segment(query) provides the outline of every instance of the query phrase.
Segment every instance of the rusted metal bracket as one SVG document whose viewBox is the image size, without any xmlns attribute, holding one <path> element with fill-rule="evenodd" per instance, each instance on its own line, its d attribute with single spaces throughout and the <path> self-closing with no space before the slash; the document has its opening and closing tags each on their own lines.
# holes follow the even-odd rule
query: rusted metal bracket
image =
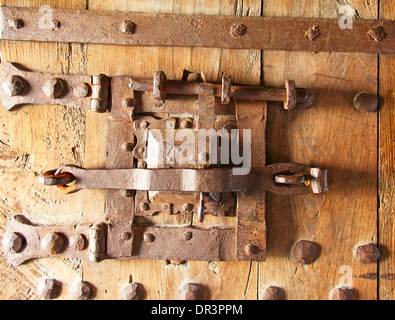
<svg viewBox="0 0 395 320">
<path fill-rule="evenodd" d="M 0 38 L 6 40 L 20 40 L 135 45 L 144 46 L 218 47 L 223 48 L 275 50 L 288 50 L 307 51 L 385 53 L 395 53 L 394 35 L 395 31 L 395 23 L 391 21 L 355 19 L 351 29 L 341 27 L 338 19 L 235 16 L 217 16 L 158 14 L 81 10 L 51 9 L 49 17 L 43 17 L 38 8 L 0 7 Z"/>
<path fill-rule="evenodd" d="M 158 191 L 173 192 L 201 192 L 205 193 L 242 192 L 262 192 L 267 191 L 280 195 L 299 195 L 313 193 L 323 193 L 327 191 L 327 173 L 325 169 L 313 168 L 301 164 L 289 163 L 278 163 L 262 168 L 252 168 L 246 175 L 235 175 L 232 169 L 215 168 L 211 169 L 130 169 L 88 170 L 72 166 L 66 166 L 53 171 L 43 173 L 39 178 L 42 183 L 48 185 L 55 185 L 64 192 L 68 193 L 83 189 L 105 189 Z"/>
<path fill-rule="evenodd" d="M 2 66 L 0 96 L 4 107 L 9 110 L 19 105 L 28 104 L 56 104 L 82 108 L 86 110 L 93 110 L 99 112 L 104 112 L 111 109 L 110 86 L 120 90 L 123 95 L 132 95 L 132 92 L 150 91 L 153 93 L 151 97 L 152 103 L 156 108 L 152 110 L 163 112 L 174 112 L 196 114 L 196 110 L 190 109 L 181 109 L 169 108 L 164 104 L 166 95 L 197 95 L 221 97 L 221 104 L 230 104 L 232 99 L 242 99 L 262 101 L 283 101 L 285 109 L 304 108 L 310 107 L 313 101 L 312 93 L 306 89 L 296 89 L 294 80 L 287 80 L 284 88 L 270 88 L 259 86 L 253 86 L 231 85 L 229 77 L 223 76 L 223 84 L 205 82 L 201 83 L 165 80 L 165 75 L 161 71 L 154 74 L 153 80 L 147 79 L 136 79 L 128 77 L 117 77 L 109 78 L 104 75 L 94 76 L 45 74 L 43 73 L 26 71 L 16 65 L 7 62 Z M 126 98 L 122 103 L 129 110 L 128 117 L 134 106 L 133 98 Z M 150 110 L 143 109 L 148 113 Z M 141 106 L 146 106 L 145 102 Z"/>
<path fill-rule="evenodd" d="M 138 79 L 127 77 L 56 75 L 25 71 L 9 63 L 5 63 L 2 70 L 1 100 L 8 111 L 18 104 L 60 104 L 101 112 L 110 111 L 112 116 L 107 119 L 107 139 L 106 168 L 101 170 L 85 169 L 69 166 L 41 175 L 40 181 L 48 185 L 57 185 L 59 189 L 69 192 L 84 188 L 106 188 L 106 211 L 103 222 L 91 225 L 55 226 L 33 225 L 19 216 L 8 221 L 3 245 L 8 251 L 10 263 L 19 264 L 30 259 L 55 255 L 98 261 L 105 259 L 132 259 L 136 258 L 176 260 L 236 260 L 265 261 L 266 252 L 265 191 L 283 195 L 299 195 L 328 192 L 326 170 L 293 163 L 282 163 L 265 166 L 266 100 L 283 101 L 285 109 L 311 106 L 312 96 L 309 90 L 296 88 L 293 80 L 286 81 L 285 89 L 232 85 L 229 77 L 223 76 L 221 84 L 198 81 L 174 81 L 167 79 L 163 72 L 155 72 L 153 79 Z M 227 142 L 240 140 L 243 153 L 251 152 L 251 165 L 245 174 L 234 174 L 234 169 L 241 169 L 235 161 L 226 161 L 227 153 L 223 152 Z M 198 217 L 196 225 L 164 226 L 153 224 L 150 217 L 159 214 L 179 214 L 191 217 L 194 213 Z M 209 214 L 220 217 L 234 217 L 235 223 L 230 227 L 204 227 L 203 218 Z M 217 137 L 210 130 L 220 134 L 220 144 L 207 145 L 201 151 L 195 144 L 200 132 L 209 132 L 207 137 L 213 144 Z M 196 151 L 193 158 L 183 163 L 176 162 L 179 156 L 189 149 Z M 193 140 L 182 141 L 173 138 L 186 131 Z M 210 155 L 214 149 L 220 153 L 219 161 L 213 162 Z M 243 140 L 251 134 L 251 140 Z M 162 158 L 166 161 L 155 161 Z"/>
</svg>

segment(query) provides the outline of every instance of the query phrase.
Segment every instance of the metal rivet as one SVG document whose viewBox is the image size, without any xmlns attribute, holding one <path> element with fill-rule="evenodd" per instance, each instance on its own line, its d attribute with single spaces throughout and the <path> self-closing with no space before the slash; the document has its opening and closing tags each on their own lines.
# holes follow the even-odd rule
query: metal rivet
<svg viewBox="0 0 395 320">
<path fill-rule="evenodd" d="M 135 31 L 136 25 L 132 22 L 128 20 L 126 20 L 122 22 L 120 26 L 120 31 L 125 34 L 133 34 Z"/>
<path fill-rule="evenodd" d="M 64 85 L 62 80 L 58 78 L 52 78 L 45 82 L 45 83 L 42 89 L 45 94 L 48 98 L 54 99 L 58 99 L 63 94 L 64 90 Z"/>
<path fill-rule="evenodd" d="M 331 294 L 331 300 L 352 300 L 354 299 L 353 290 L 344 286 L 340 287 L 334 288 Z"/>
<path fill-rule="evenodd" d="M 145 149 L 144 148 L 140 148 L 136 151 L 139 151 L 137 152 L 141 154 L 144 153 Z"/>
<path fill-rule="evenodd" d="M 382 41 L 386 36 L 385 31 L 384 33 L 384 28 L 381 26 L 375 26 L 377 27 L 373 27 L 369 28 L 368 33 L 367 33 L 369 37 L 375 41 Z"/>
<path fill-rule="evenodd" d="M 149 232 L 145 233 L 143 237 L 144 237 L 144 241 L 149 242 L 154 242 L 155 240 L 155 236 L 151 233 L 147 233 Z"/>
<path fill-rule="evenodd" d="M 9 26 L 13 28 L 18 29 L 22 28 L 24 25 L 24 21 L 22 19 L 16 18 L 11 18 L 13 19 L 9 19 L 8 22 Z"/>
<path fill-rule="evenodd" d="M 62 286 L 60 282 L 54 279 L 44 279 L 39 285 L 38 292 L 40 296 L 44 299 L 54 299 L 60 296 Z"/>
<path fill-rule="evenodd" d="M 356 109 L 362 112 L 373 112 L 377 111 L 378 107 L 379 101 L 377 94 L 370 94 L 368 93 L 362 92 L 357 94 L 354 98 L 353 102 Z"/>
<path fill-rule="evenodd" d="M 362 263 L 367 264 L 376 262 L 380 257 L 380 252 L 376 245 L 371 243 L 363 245 L 361 245 L 357 247 L 355 254 L 355 258 Z"/>
<path fill-rule="evenodd" d="M 143 169 L 147 168 L 147 163 L 145 161 L 141 160 L 139 162 L 138 160 L 137 166 L 138 168 Z"/>
<path fill-rule="evenodd" d="M 311 41 L 313 41 L 317 39 L 321 34 L 318 26 L 313 26 L 313 27 L 308 29 L 305 33 L 305 36 Z"/>
<path fill-rule="evenodd" d="M 86 245 L 85 237 L 81 234 L 74 234 L 76 235 L 72 235 L 69 239 L 69 248 L 70 246 L 73 250 L 80 251 L 84 250 Z"/>
<path fill-rule="evenodd" d="M 184 233 L 183 236 L 184 240 L 189 241 L 191 238 L 192 240 L 193 235 L 192 232 L 188 231 Z"/>
<path fill-rule="evenodd" d="M 139 283 L 134 282 L 132 283 L 127 285 L 121 289 L 120 295 L 123 301 L 124 300 L 140 300 L 143 298 L 144 292 L 143 286 Z"/>
<path fill-rule="evenodd" d="M 294 244 L 291 256 L 294 261 L 303 264 L 309 264 L 313 262 L 317 259 L 318 255 L 318 246 L 316 243 L 306 240 L 301 240 Z"/>
<path fill-rule="evenodd" d="M 149 210 L 149 204 L 147 203 L 140 203 L 139 207 L 142 211 L 146 211 Z"/>
<path fill-rule="evenodd" d="M 121 149 L 123 149 L 121 150 L 125 152 L 129 152 L 133 151 L 134 147 L 134 144 L 129 142 L 122 144 Z"/>
<path fill-rule="evenodd" d="M 73 283 L 70 289 L 70 297 L 75 300 L 88 300 L 90 297 L 92 293 L 92 288 L 90 284 L 84 281 L 78 281 L 74 283 Z"/>
<path fill-rule="evenodd" d="M 191 212 L 193 208 L 193 205 L 189 203 L 185 203 L 187 204 L 183 204 L 182 209 L 184 212 Z"/>
<path fill-rule="evenodd" d="M 123 197 L 129 197 L 133 196 L 133 190 L 127 189 L 121 189 L 120 192 Z"/>
<path fill-rule="evenodd" d="M 23 247 L 25 243 L 25 239 L 21 234 L 15 233 L 11 233 L 5 235 L 2 242 L 4 248 L 10 252 L 15 253 L 16 253 L 20 252 Z"/>
<path fill-rule="evenodd" d="M 5 93 L 9 96 L 16 96 L 21 94 L 23 90 L 24 86 L 23 82 L 21 77 L 14 75 L 7 80 L 2 83 L 2 88 Z"/>
<path fill-rule="evenodd" d="M 202 286 L 196 283 L 187 283 L 183 286 L 182 291 L 182 299 L 187 300 L 201 300 L 203 297 L 203 291 Z"/>
<path fill-rule="evenodd" d="M 64 245 L 64 241 L 63 236 L 59 233 L 55 232 L 51 232 L 47 234 L 46 234 L 42 240 L 41 241 L 41 245 L 42 249 L 46 251 L 49 254 L 54 254 L 59 253 L 62 249 Z"/>
<path fill-rule="evenodd" d="M 121 240 L 126 241 L 131 239 L 131 233 L 129 232 L 123 232 L 121 235 Z"/>
<path fill-rule="evenodd" d="M 276 286 L 268 286 L 264 291 L 262 296 L 262 300 L 284 300 L 285 296 L 284 289 L 280 287 Z"/>
<path fill-rule="evenodd" d="M 80 83 L 75 86 L 74 85 L 73 91 L 74 95 L 78 98 L 83 98 L 88 96 L 90 91 L 90 86 L 85 83 Z"/>
<path fill-rule="evenodd" d="M 134 106 L 134 99 L 129 98 L 125 98 L 124 100 L 123 98 L 122 105 L 123 106 L 129 108 Z"/>
<path fill-rule="evenodd" d="M 258 254 L 259 250 L 259 249 L 256 245 L 250 244 L 249 244 L 245 246 L 245 252 L 247 256 L 253 256 L 257 254 Z"/>
<path fill-rule="evenodd" d="M 230 27 L 229 34 L 233 37 L 240 37 L 244 35 L 246 33 L 247 29 L 245 25 L 241 24 L 235 24 Z"/>
</svg>

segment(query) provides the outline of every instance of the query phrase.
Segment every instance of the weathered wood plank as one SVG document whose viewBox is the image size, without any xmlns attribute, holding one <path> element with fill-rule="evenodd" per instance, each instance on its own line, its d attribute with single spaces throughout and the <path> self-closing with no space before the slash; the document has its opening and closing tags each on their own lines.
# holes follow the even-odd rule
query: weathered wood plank
<svg viewBox="0 0 395 320">
<path fill-rule="evenodd" d="M 376 281 L 366 279 L 366 275 L 377 272 L 377 265 L 362 265 L 354 259 L 353 254 L 356 245 L 366 242 L 377 241 L 376 234 L 377 134 L 377 115 L 357 113 L 352 104 L 353 96 L 360 91 L 376 92 L 377 57 L 372 55 L 323 53 L 296 53 L 272 51 L 264 51 L 263 56 L 263 74 L 266 85 L 281 85 L 286 78 L 294 79 L 297 85 L 313 89 L 315 98 L 314 106 L 308 110 L 286 112 L 277 106 L 268 108 L 267 148 L 268 164 L 281 161 L 299 162 L 328 168 L 329 182 L 329 194 L 286 198 L 267 194 L 268 260 L 260 264 L 260 296 L 267 285 L 276 284 L 284 288 L 287 299 L 328 299 L 332 289 L 341 283 L 341 265 L 350 266 L 352 283 L 358 299 L 376 299 Z M 264 2 L 263 15 L 286 15 L 312 17 L 332 17 L 337 15 L 332 1 L 278 1 L 274 3 Z M 292 245 L 300 239 L 315 241 L 321 248 L 320 256 L 312 265 L 299 265 L 290 259 Z M 377 12 L 374 8 L 364 13 L 364 18 L 375 17 Z M 364 8 L 363 1 L 352 1 L 356 9 Z"/>
<path fill-rule="evenodd" d="M 84 262 L 84 279 L 97 285 L 96 297 L 100 299 L 119 299 L 119 290 L 131 280 L 144 284 L 146 299 L 179 299 L 183 282 L 192 281 L 203 284 L 206 299 L 255 299 L 257 295 L 257 264 L 246 262 L 200 262 L 192 261 L 179 265 L 169 264 L 165 261 L 139 260 L 137 261 L 104 261 L 99 264 Z M 151 77 L 155 71 L 163 70 L 169 79 L 181 79 L 184 70 L 203 72 L 205 79 L 209 81 L 220 81 L 222 72 L 232 77 L 232 81 L 248 84 L 252 83 L 259 84 L 260 78 L 260 52 L 256 50 L 244 50 L 240 51 L 202 48 L 151 48 L 112 46 L 88 45 L 88 73 L 104 73 L 108 75 L 127 75 L 137 77 Z M 205 2 L 175 1 L 162 2 L 159 7 L 155 1 L 133 2 L 114 1 L 110 3 L 99 1 L 89 1 L 89 9 L 98 9 L 132 11 L 163 12 L 201 14 L 260 14 L 260 5 L 252 1 L 246 2 L 234 1 L 203 1 Z M 105 156 L 104 149 L 90 157 L 89 145 L 96 146 L 99 142 L 104 145 L 105 134 L 101 132 L 99 137 L 95 128 L 91 130 L 88 126 L 99 127 L 105 126 L 105 115 L 88 115 L 87 122 L 85 167 L 103 167 Z M 97 219 L 104 216 L 104 210 L 101 205 L 104 201 L 104 193 L 91 191 L 84 209 L 84 218 Z M 175 217 L 155 217 L 155 223 L 184 223 Z M 204 225 L 219 225 L 223 223 L 219 218 L 207 216 Z"/>
<path fill-rule="evenodd" d="M 395 239 L 394 235 L 395 229 L 394 219 L 395 201 L 395 109 L 395 100 L 394 89 L 395 79 L 393 71 L 395 67 L 395 55 L 379 55 L 379 93 L 383 103 L 380 107 L 379 114 L 379 209 L 378 224 L 379 246 L 382 256 L 379 261 L 379 294 L 378 298 L 382 300 L 395 300 L 394 279 L 395 271 L 394 267 L 395 263 Z M 395 3 L 390 1 L 380 1 L 380 18 L 394 20 L 395 16 Z"/>
<path fill-rule="evenodd" d="M 81 218 L 82 195 L 77 194 L 67 197 L 54 189 L 45 187 L 38 182 L 37 175 L 43 171 L 57 167 L 65 163 L 81 165 L 83 161 L 85 148 L 85 114 L 80 110 L 58 106 L 24 106 L 15 111 L 8 112 L 0 107 L 0 119 L 1 127 L 0 140 L 3 142 L 0 147 L 1 193 L 0 213 L 1 211 L 1 238 L 6 224 L 6 219 L 15 214 L 22 214 L 35 223 L 52 223 L 67 224 L 78 223 Z M 0 287 L 0 298 L 5 299 L 37 299 L 37 287 L 40 280 L 45 277 L 54 277 L 63 283 L 62 298 L 68 299 L 68 286 L 76 280 L 81 278 L 82 271 L 80 262 L 76 260 L 46 259 L 30 262 L 17 268 L 10 267 L 2 253 L 0 260 L 0 271 L 3 278 Z M 53 73 L 85 73 L 86 50 L 84 45 L 48 43 L 37 43 L 0 41 L 1 62 L 11 61 L 22 65 L 30 70 Z M 40 7 L 42 5 L 49 5 L 54 8 L 85 9 L 85 1 L 0 1 L 0 5 Z"/>
</svg>

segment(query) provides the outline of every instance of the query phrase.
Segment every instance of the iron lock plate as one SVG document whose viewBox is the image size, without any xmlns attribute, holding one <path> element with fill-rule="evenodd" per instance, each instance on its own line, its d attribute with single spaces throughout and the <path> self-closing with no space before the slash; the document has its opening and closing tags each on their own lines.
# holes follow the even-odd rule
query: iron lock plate
<svg viewBox="0 0 395 320">
<path fill-rule="evenodd" d="M 69 226 L 35 225 L 18 215 L 9 220 L 6 230 L 7 238 L 20 242 L 19 246 L 7 245 L 9 262 L 19 264 L 29 259 L 57 255 L 97 261 L 105 259 L 135 259 L 204 260 L 208 261 L 231 260 L 265 261 L 266 254 L 265 191 L 288 195 L 328 192 L 326 170 L 293 163 L 282 163 L 266 166 L 265 136 L 267 116 L 267 100 L 283 101 L 285 110 L 311 106 L 312 96 L 309 90 L 296 88 L 293 80 L 287 80 L 284 89 L 235 85 L 224 75 L 221 83 L 208 83 L 199 78 L 198 74 L 186 74 L 181 81 L 167 80 L 164 72 L 155 72 L 153 79 L 136 79 L 125 77 L 54 75 L 30 72 L 7 63 L 3 66 L 1 97 L 4 107 L 9 110 L 20 104 L 60 104 L 112 114 L 107 121 L 106 169 L 92 170 L 67 166 L 51 172 L 43 173 L 39 180 L 45 184 L 58 186 L 62 191 L 73 192 L 83 188 L 106 189 L 106 213 L 103 221 L 93 225 L 73 225 Z M 241 167 L 222 160 L 214 164 L 210 159 L 211 149 L 194 153 L 194 159 L 185 163 L 175 162 L 177 153 L 184 153 L 185 141 L 168 140 L 168 132 L 175 136 L 184 129 L 196 138 L 200 131 L 228 132 L 228 140 L 232 139 L 232 129 L 238 133 L 241 142 L 244 130 L 250 130 L 251 136 L 247 150 L 251 150 L 251 163 L 247 174 L 235 175 L 233 170 Z M 193 225 L 174 226 L 153 224 L 146 218 L 159 213 L 197 217 Z M 199 224 L 207 214 L 235 219 L 233 225 L 207 228 Z M 164 161 L 158 163 L 158 153 Z M 215 151 L 221 149 L 221 145 L 216 145 Z"/>
</svg>

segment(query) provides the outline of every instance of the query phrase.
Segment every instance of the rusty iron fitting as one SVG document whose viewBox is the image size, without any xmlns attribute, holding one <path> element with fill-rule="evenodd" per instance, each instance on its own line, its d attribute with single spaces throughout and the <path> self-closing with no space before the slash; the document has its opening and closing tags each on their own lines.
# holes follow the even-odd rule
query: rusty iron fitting
<svg viewBox="0 0 395 320">
<path fill-rule="evenodd" d="M 283 288 L 276 286 L 270 286 L 266 288 L 263 293 L 262 300 L 284 300 L 285 298 L 285 293 Z"/>
<path fill-rule="evenodd" d="M 285 102 L 285 109 L 292 109 L 296 107 L 306 108 L 312 105 L 312 91 L 302 88 L 296 90 L 293 79 L 286 81 L 285 88 L 271 88 L 259 86 L 235 85 L 230 83 L 230 77 L 223 76 L 222 83 L 198 82 L 183 81 L 167 80 L 165 74 L 161 71 L 154 73 L 154 80 L 146 79 L 140 79 L 130 78 L 129 86 L 132 90 L 139 91 L 152 91 L 155 99 L 164 101 L 166 94 L 195 95 L 212 95 L 221 98 L 221 103 L 228 104 L 231 98 L 251 100 L 278 101 Z"/>
<path fill-rule="evenodd" d="M 88 300 L 92 295 L 92 287 L 88 282 L 84 281 L 78 281 L 74 283 L 73 283 L 70 289 L 70 298 L 74 300 Z"/>
<path fill-rule="evenodd" d="M 43 279 L 45 280 L 41 281 L 38 287 L 38 294 L 44 299 L 54 299 L 59 297 L 61 293 L 62 289 L 62 283 L 55 279 Z"/>
<path fill-rule="evenodd" d="M 43 173 L 39 176 L 39 182 L 45 185 L 51 186 L 62 185 L 66 185 L 71 183 L 75 181 L 75 177 L 70 173 L 65 172 L 60 174 L 59 175 L 58 170 L 51 170 Z"/>
<path fill-rule="evenodd" d="M 24 87 L 24 83 L 22 78 L 21 77 L 16 75 L 12 75 L 8 80 L 7 78 L 4 82 L 3 81 L 1 86 L 3 91 L 9 96 L 11 97 L 20 95 L 23 91 Z"/>
<path fill-rule="evenodd" d="M 95 262 L 99 262 L 105 257 L 106 253 L 107 231 L 107 223 L 96 223 L 89 227 L 89 252 L 88 257 L 89 261 Z"/>
<path fill-rule="evenodd" d="M 45 235 L 41 241 L 41 248 L 47 253 L 51 255 L 55 254 L 60 253 L 65 246 L 65 242 L 64 235 L 58 232 L 50 232 Z"/>
<path fill-rule="evenodd" d="M 202 300 L 203 298 L 203 290 L 201 285 L 196 283 L 186 283 L 183 287 L 181 291 L 181 295 L 183 300 Z"/>
<path fill-rule="evenodd" d="M 330 297 L 331 300 L 354 300 L 354 296 L 353 289 L 349 288 L 345 286 L 340 286 L 342 287 L 336 287 L 336 288 L 332 290 Z"/>
<path fill-rule="evenodd" d="M 121 290 L 120 295 L 123 301 L 124 300 L 142 300 L 144 295 L 144 289 L 141 283 L 134 282 L 124 286 Z"/>
<path fill-rule="evenodd" d="M 91 106 L 91 110 L 98 112 L 106 112 L 108 109 L 109 94 L 110 80 L 108 77 L 102 74 L 103 75 L 96 76 L 92 76 L 91 81 L 92 79 L 92 87 Z"/>
<path fill-rule="evenodd" d="M 65 85 L 63 80 L 59 78 L 51 78 L 45 82 L 42 88 L 42 90 L 48 98 L 53 99 L 59 99 L 63 94 L 65 90 Z"/>
<path fill-rule="evenodd" d="M 355 254 L 355 258 L 360 262 L 364 264 L 368 264 L 376 262 L 380 257 L 380 252 L 377 246 L 378 245 L 376 245 L 372 243 L 367 243 L 369 244 L 359 245 L 356 249 Z"/>
<path fill-rule="evenodd" d="M 378 94 L 372 94 L 364 92 L 362 92 L 357 94 L 354 98 L 353 103 L 355 108 L 359 111 L 368 113 L 377 111 L 379 103 L 379 99 L 377 95 Z"/>
<path fill-rule="evenodd" d="M 8 251 L 12 253 L 17 253 L 23 250 L 23 248 L 26 243 L 26 242 L 25 238 L 21 234 L 14 232 L 10 233 L 6 233 L 3 239 L 2 244 L 4 248 Z"/>
</svg>

